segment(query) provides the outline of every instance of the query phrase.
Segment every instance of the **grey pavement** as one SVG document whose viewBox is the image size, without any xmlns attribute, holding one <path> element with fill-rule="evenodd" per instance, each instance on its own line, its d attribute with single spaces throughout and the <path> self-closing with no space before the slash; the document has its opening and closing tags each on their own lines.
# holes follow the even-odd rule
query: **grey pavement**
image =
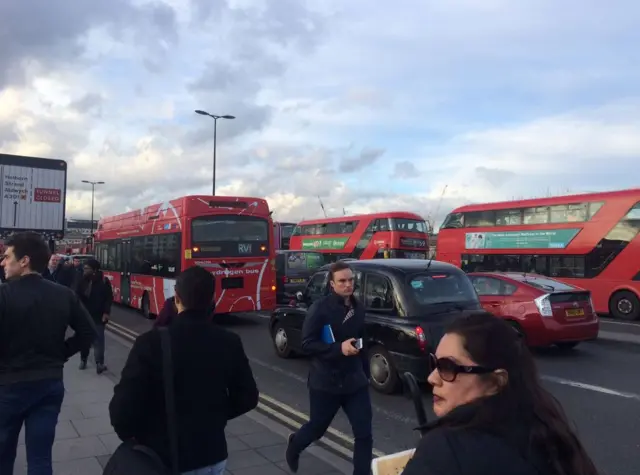
<svg viewBox="0 0 640 475">
<path fill-rule="evenodd" d="M 53 449 L 53 475 L 100 475 L 110 456 L 121 443 L 111 427 L 108 412 L 108 404 L 113 393 L 114 382 L 108 375 L 97 375 L 92 364 L 84 372 L 78 369 L 79 357 L 75 356 L 65 366 L 64 378 L 66 393 L 59 419 Z M 266 424 L 259 423 L 251 413 L 229 422 L 226 431 L 229 455 L 227 473 L 234 475 L 283 475 L 289 472 L 284 461 L 286 441 L 282 430 L 275 431 Z M 344 467 L 334 466 L 310 453 L 305 453 L 301 458 L 299 473 L 303 475 L 338 475 L 344 473 Z M 26 475 L 26 460 L 23 433 L 21 433 L 14 475 Z"/>
</svg>

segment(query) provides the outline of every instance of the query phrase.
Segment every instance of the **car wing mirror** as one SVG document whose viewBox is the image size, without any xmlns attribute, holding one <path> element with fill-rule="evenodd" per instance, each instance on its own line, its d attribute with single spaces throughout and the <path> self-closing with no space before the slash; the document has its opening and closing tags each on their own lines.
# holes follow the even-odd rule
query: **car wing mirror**
<svg viewBox="0 0 640 475">
<path fill-rule="evenodd" d="M 303 292 L 299 291 L 297 291 L 295 295 L 297 301 L 301 303 L 305 301 Z"/>
</svg>

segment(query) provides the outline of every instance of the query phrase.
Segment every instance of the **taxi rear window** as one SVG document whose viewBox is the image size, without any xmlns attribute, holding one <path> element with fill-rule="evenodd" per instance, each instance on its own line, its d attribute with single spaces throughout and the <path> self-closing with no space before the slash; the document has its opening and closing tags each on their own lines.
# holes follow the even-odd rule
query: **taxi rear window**
<svg viewBox="0 0 640 475">
<path fill-rule="evenodd" d="M 413 274 L 409 278 L 409 286 L 411 293 L 418 303 L 425 305 L 446 302 L 460 302 L 477 301 L 478 297 L 472 284 L 468 277 L 464 273 L 438 272 Z"/>
</svg>

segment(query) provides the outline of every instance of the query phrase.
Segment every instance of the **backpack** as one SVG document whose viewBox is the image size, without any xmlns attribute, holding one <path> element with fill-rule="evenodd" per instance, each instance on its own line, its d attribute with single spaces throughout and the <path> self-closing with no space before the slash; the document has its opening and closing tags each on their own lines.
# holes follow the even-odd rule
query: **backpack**
<svg viewBox="0 0 640 475">
<path fill-rule="evenodd" d="M 163 376 L 167 421 L 167 426 L 170 443 L 170 449 L 171 469 L 167 468 L 159 456 L 150 448 L 131 440 L 123 442 L 115 451 L 104 468 L 103 475 L 179 475 L 178 458 L 177 426 L 174 395 L 173 369 L 170 338 L 167 327 L 159 328 L 161 341 Z"/>
</svg>

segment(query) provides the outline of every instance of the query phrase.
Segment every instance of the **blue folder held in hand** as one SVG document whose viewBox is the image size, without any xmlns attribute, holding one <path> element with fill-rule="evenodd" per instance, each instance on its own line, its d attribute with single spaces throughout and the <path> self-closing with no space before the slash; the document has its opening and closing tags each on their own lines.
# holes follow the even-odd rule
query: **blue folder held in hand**
<svg viewBox="0 0 640 475">
<path fill-rule="evenodd" d="M 335 343 L 335 338 L 332 330 L 331 325 L 328 324 L 323 326 L 322 333 L 322 341 L 328 344 L 332 344 Z"/>
</svg>

